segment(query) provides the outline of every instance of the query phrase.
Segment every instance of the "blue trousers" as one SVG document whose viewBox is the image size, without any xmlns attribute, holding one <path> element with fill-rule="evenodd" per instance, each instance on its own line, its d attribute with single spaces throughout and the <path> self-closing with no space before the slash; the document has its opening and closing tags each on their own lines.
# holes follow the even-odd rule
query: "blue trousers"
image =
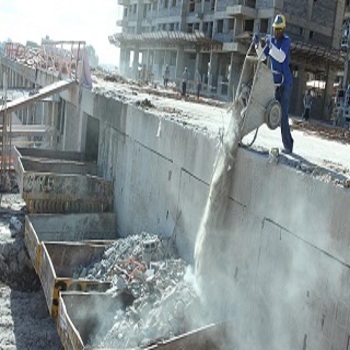
<svg viewBox="0 0 350 350">
<path fill-rule="evenodd" d="M 293 146 L 294 141 L 291 134 L 288 118 L 289 103 L 290 99 L 291 89 L 291 85 L 282 85 L 276 89 L 275 98 L 280 102 L 282 111 L 281 122 L 281 130 L 282 142 L 285 149 L 292 152 Z"/>
</svg>

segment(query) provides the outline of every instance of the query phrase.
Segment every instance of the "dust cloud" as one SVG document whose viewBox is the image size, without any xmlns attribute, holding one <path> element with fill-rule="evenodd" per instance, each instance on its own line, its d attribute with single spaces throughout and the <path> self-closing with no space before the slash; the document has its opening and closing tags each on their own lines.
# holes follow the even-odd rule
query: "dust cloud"
<svg viewBox="0 0 350 350">
<path fill-rule="evenodd" d="M 238 146 L 242 136 L 242 128 L 244 120 L 241 115 L 244 107 L 242 99 L 236 98 L 233 104 L 232 113 L 228 127 L 225 133 L 214 165 L 214 169 L 208 198 L 198 233 L 195 245 L 195 274 L 202 300 L 207 310 L 210 321 L 219 321 L 230 317 L 231 310 L 228 310 L 225 300 L 229 298 L 227 287 L 227 276 L 224 270 L 227 264 L 222 248 L 225 247 L 225 237 L 230 232 L 225 226 L 225 216 L 232 184 L 232 174 L 237 152 Z"/>
</svg>

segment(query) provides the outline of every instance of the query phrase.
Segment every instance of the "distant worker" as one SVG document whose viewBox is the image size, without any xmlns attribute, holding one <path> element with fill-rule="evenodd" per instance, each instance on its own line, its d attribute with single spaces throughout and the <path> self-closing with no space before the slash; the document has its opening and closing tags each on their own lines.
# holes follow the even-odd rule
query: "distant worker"
<svg viewBox="0 0 350 350">
<path fill-rule="evenodd" d="M 282 111 L 281 122 L 281 130 L 282 142 L 284 147 L 283 151 L 286 153 L 292 153 L 294 141 L 291 134 L 288 118 L 289 103 L 292 85 L 292 75 L 289 67 L 290 59 L 290 50 L 291 40 L 284 32 L 286 25 L 286 20 L 284 14 L 278 14 L 275 18 L 272 26 L 274 30 L 274 36 L 267 35 L 265 39 L 260 39 L 258 34 L 253 34 L 253 40 L 258 56 L 263 60 L 270 56 L 270 62 L 276 89 L 275 94 L 275 98 L 280 102 Z"/>
<path fill-rule="evenodd" d="M 196 77 L 197 91 L 197 100 L 199 100 L 201 88 L 202 83 L 201 80 L 201 76 L 198 70 L 196 71 L 196 75 L 195 79 Z"/>
<path fill-rule="evenodd" d="M 346 91 L 346 106 L 350 106 L 350 85 L 349 83 Z"/>
<path fill-rule="evenodd" d="M 170 74 L 170 70 L 169 69 L 168 64 L 167 64 L 164 71 L 163 77 L 164 83 L 164 87 L 167 88 L 168 83 Z"/>
<path fill-rule="evenodd" d="M 182 96 L 186 96 L 187 85 L 189 77 L 189 73 L 187 68 L 186 66 L 182 76 Z"/>
<path fill-rule="evenodd" d="M 138 66 L 138 80 L 142 80 L 142 66 L 140 63 Z"/>
<path fill-rule="evenodd" d="M 305 93 L 303 97 L 303 102 L 304 110 L 302 118 L 303 120 L 308 121 L 310 117 L 310 114 L 313 101 L 313 97 L 309 88 Z"/>
</svg>

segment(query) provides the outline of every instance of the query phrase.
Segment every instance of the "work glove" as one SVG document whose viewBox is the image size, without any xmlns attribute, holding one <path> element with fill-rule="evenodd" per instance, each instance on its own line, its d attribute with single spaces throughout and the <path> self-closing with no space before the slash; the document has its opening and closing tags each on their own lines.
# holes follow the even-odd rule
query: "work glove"
<svg viewBox="0 0 350 350">
<path fill-rule="evenodd" d="M 258 44 L 260 40 L 259 35 L 258 33 L 254 33 L 253 36 L 252 41 L 255 45 L 259 45 Z"/>
<path fill-rule="evenodd" d="M 265 38 L 266 46 L 270 48 L 271 48 L 272 41 L 272 37 L 269 33 L 268 36 L 267 34 Z"/>
</svg>

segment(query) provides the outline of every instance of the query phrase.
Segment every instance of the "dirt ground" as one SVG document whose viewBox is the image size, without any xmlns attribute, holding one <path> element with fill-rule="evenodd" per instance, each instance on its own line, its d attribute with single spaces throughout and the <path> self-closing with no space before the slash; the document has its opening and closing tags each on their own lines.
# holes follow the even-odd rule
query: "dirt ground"
<svg viewBox="0 0 350 350">
<path fill-rule="evenodd" d="M 18 223 L 23 223 L 25 212 L 25 205 L 19 194 L 2 193 L 0 204 L 0 350 L 32 350 L 62 349 L 61 343 L 55 326 L 49 314 L 44 295 L 38 278 L 33 268 L 26 251 L 23 241 L 23 230 Z"/>
</svg>

